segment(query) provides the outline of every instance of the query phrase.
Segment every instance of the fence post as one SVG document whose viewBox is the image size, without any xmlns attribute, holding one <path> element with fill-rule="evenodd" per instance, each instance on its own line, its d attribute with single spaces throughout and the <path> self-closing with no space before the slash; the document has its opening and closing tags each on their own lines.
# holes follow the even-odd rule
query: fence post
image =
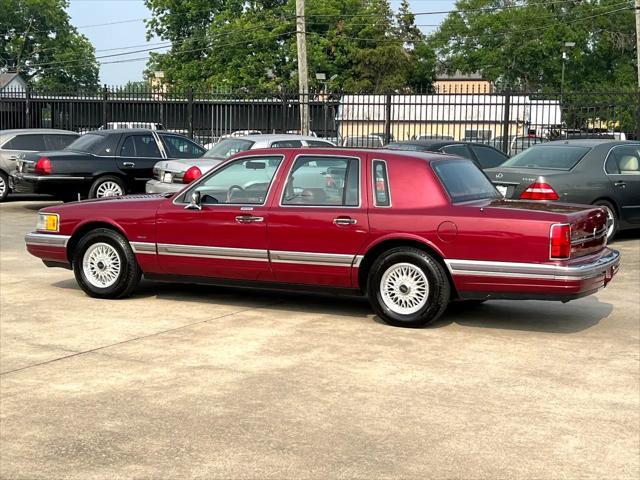
<svg viewBox="0 0 640 480">
<path fill-rule="evenodd" d="M 502 150 L 505 154 L 509 155 L 510 146 L 509 144 L 510 122 L 510 109 L 511 93 L 507 91 L 504 95 L 504 111 L 502 129 Z"/>
<path fill-rule="evenodd" d="M 636 107 L 635 136 L 635 140 L 640 140 L 640 91 L 636 96 Z"/>
<path fill-rule="evenodd" d="M 391 115 L 392 111 L 391 107 L 392 97 L 390 93 L 385 96 L 385 113 L 384 134 L 384 138 L 385 144 L 390 143 L 391 139 Z"/>
<path fill-rule="evenodd" d="M 283 133 L 287 131 L 287 107 L 288 101 L 286 92 L 282 92 L 282 99 L 281 120 L 281 133 Z"/>
<path fill-rule="evenodd" d="M 107 129 L 108 118 L 107 111 L 108 107 L 109 93 L 106 83 L 104 86 L 103 84 L 103 89 L 102 114 L 102 124 L 103 128 Z"/>
<path fill-rule="evenodd" d="M 27 128 L 31 128 L 31 89 L 29 85 L 27 85 L 25 89 L 25 127 Z"/>
<path fill-rule="evenodd" d="M 188 129 L 188 134 L 189 138 L 193 139 L 194 122 L 193 121 L 193 106 L 194 96 L 192 87 L 188 87 L 187 95 L 188 95 L 187 117 Z"/>
</svg>

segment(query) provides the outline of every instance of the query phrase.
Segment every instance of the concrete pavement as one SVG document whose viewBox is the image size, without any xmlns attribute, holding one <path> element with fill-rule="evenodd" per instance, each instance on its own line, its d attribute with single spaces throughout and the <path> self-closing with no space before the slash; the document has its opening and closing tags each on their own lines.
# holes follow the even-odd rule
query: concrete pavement
<svg viewBox="0 0 640 480">
<path fill-rule="evenodd" d="M 434 327 L 420 330 L 392 328 L 376 321 L 366 301 L 343 298 L 257 292 L 248 290 L 143 283 L 132 299 L 113 301 L 94 300 L 82 294 L 69 270 L 48 269 L 24 250 L 23 235 L 34 228 L 37 210 L 45 201 L 0 203 L 0 478 L 50 478 L 105 479 L 134 478 L 489 478 L 638 478 L 640 471 L 640 244 L 639 234 L 622 236 L 613 246 L 623 252 L 622 270 L 608 288 L 593 296 L 566 304 L 531 301 L 494 301 L 475 307 L 451 307 Z"/>
</svg>

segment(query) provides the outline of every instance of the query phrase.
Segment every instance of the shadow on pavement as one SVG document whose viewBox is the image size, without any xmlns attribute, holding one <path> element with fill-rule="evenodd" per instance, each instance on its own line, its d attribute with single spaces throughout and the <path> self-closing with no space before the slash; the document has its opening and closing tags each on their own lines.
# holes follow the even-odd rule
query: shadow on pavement
<svg viewBox="0 0 640 480">
<path fill-rule="evenodd" d="M 452 303 L 438 321 L 426 328 L 441 328 L 456 324 L 463 327 L 526 331 L 567 334 L 583 331 L 597 324 L 614 310 L 611 304 L 600 302 L 594 295 L 566 304 L 551 301 L 497 300 L 479 304 Z M 232 305 L 240 307 L 253 307 L 265 309 L 284 309 L 296 312 L 312 313 L 342 317 L 353 317 L 365 320 L 372 317 L 372 311 L 365 297 L 356 297 L 296 292 L 285 292 L 233 287 L 223 287 L 142 281 L 131 299 L 155 298 L 174 301 Z M 74 278 L 52 284 L 58 288 L 80 290 Z M 377 317 L 373 317 L 375 322 L 384 323 Z"/>
</svg>

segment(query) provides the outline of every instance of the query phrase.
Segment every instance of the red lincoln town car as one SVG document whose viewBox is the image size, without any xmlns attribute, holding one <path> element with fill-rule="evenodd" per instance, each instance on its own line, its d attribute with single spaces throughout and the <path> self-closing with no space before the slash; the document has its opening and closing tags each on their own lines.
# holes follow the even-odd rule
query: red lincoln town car
<svg viewBox="0 0 640 480">
<path fill-rule="evenodd" d="M 132 294 L 142 275 L 153 280 L 338 291 L 367 295 L 375 312 L 390 325 L 421 327 L 438 318 L 451 300 L 537 299 L 566 301 L 594 293 L 611 281 L 619 266 L 619 253 L 606 247 L 606 214 L 601 208 L 566 204 L 505 200 L 472 161 L 441 154 L 385 150 L 321 149 L 258 149 L 232 157 L 176 194 L 117 197 L 47 207 L 40 212 L 37 231 L 26 235 L 27 250 L 49 266 L 73 268 L 78 284 L 88 295 L 100 298 L 120 298 Z"/>
</svg>

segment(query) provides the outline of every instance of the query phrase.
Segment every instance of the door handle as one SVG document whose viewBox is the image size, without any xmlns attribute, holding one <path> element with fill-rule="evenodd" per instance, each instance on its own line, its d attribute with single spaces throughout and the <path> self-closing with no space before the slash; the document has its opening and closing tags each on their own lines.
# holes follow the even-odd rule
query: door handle
<svg viewBox="0 0 640 480">
<path fill-rule="evenodd" d="M 357 224 L 357 220 L 349 217 L 338 217 L 333 220 L 334 224 L 339 226 L 344 225 L 353 225 Z"/>
<path fill-rule="evenodd" d="M 125 167 L 132 168 L 130 167 L 135 167 L 135 163 L 133 162 L 123 162 L 123 166 Z"/>
<path fill-rule="evenodd" d="M 263 222 L 265 218 L 261 217 L 248 215 L 241 215 L 235 217 L 236 222 L 241 223 L 256 223 Z"/>
<path fill-rule="evenodd" d="M 626 188 L 626 182 L 622 181 L 618 181 L 614 183 L 614 186 L 622 188 Z"/>
</svg>

